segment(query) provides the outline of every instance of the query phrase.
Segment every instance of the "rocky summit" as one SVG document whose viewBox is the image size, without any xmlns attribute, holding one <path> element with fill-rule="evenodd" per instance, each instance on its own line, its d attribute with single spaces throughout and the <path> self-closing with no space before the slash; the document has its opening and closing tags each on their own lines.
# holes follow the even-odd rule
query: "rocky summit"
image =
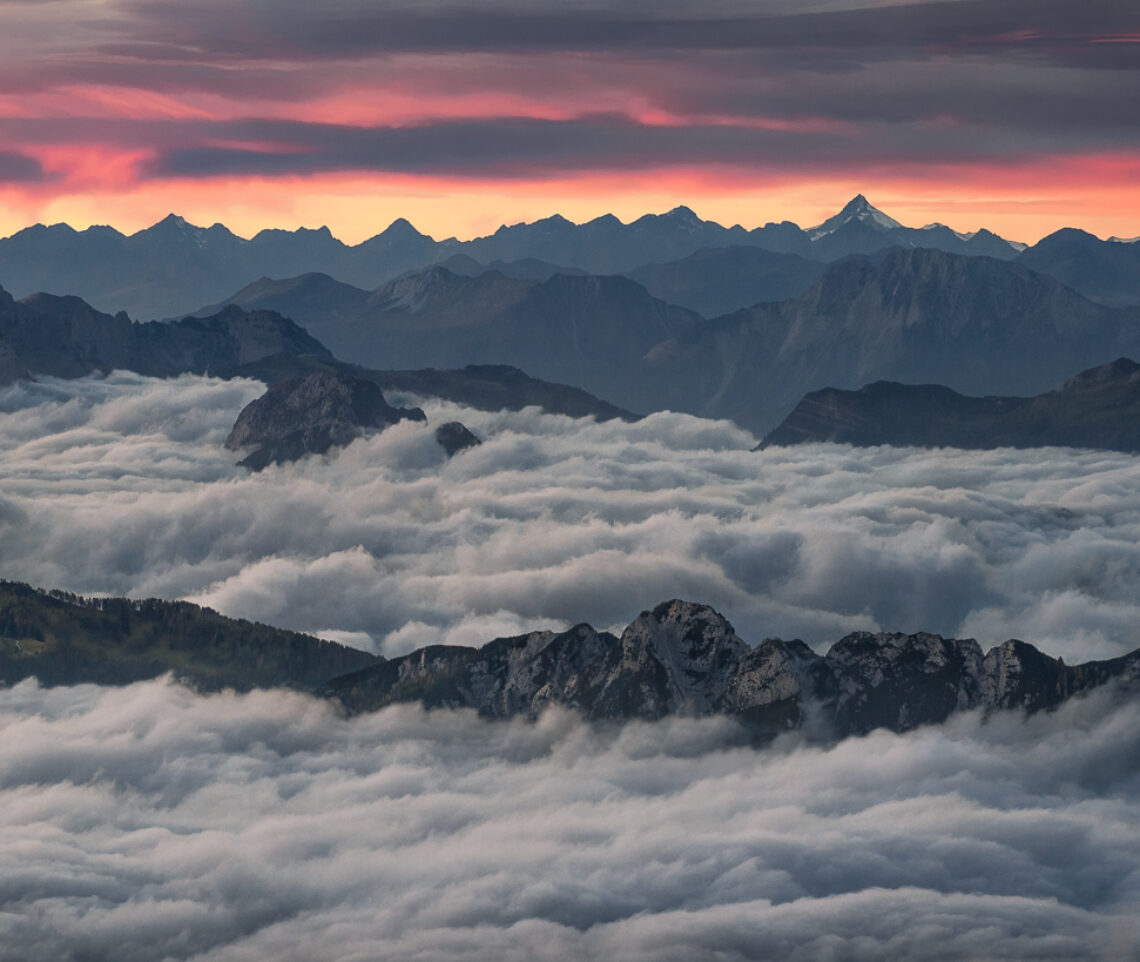
<svg viewBox="0 0 1140 962">
<path fill-rule="evenodd" d="M 462 423 L 457 421 L 451 421 L 438 426 L 435 431 L 435 437 L 437 441 L 449 457 L 469 448 L 481 445 L 482 441 Z"/>
<path fill-rule="evenodd" d="M 271 464 L 295 460 L 309 453 L 324 453 L 334 446 L 347 445 L 367 428 L 382 428 L 404 419 L 426 420 L 422 410 L 395 408 L 388 404 L 378 386 L 371 381 L 332 371 L 321 370 L 302 378 L 285 380 L 272 385 L 265 394 L 245 407 L 240 414 L 226 442 L 226 447 L 232 450 L 255 448 L 240 464 L 257 471 Z"/>
<path fill-rule="evenodd" d="M 973 639 L 948 639 L 934 634 L 852 633 L 820 655 L 802 642 L 767 639 L 754 648 L 740 638 L 724 617 L 706 605 L 674 600 L 642 613 L 618 638 L 582 623 L 564 632 L 543 631 L 492 641 L 480 649 L 437 645 L 333 679 L 323 691 L 354 714 L 401 702 L 421 702 L 425 707 L 471 708 L 486 718 L 535 717 L 549 704 L 569 707 L 592 719 L 655 719 L 667 716 L 733 716 L 760 742 L 800 727 L 819 738 L 839 738 L 883 727 L 901 733 L 970 709 L 1035 711 L 1052 708 L 1072 696 L 1115 679 L 1134 687 L 1140 680 L 1140 650 L 1120 658 L 1070 667 L 1021 641 L 1009 641 L 985 653 Z"/>
</svg>

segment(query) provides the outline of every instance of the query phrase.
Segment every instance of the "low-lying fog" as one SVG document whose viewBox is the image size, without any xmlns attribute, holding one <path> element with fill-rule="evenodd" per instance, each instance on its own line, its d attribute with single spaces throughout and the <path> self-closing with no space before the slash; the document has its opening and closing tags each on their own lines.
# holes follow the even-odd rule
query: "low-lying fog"
<svg viewBox="0 0 1140 962">
<path fill-rule="evenodd" d="M 976 714 L 901 737 L 880 732 L 826 749 L 780 743 L 762 751 L 732 746 L 729 721 L 675 720 L 606 731 L 555 711 L 535 723 L 482 723 L 473 715 L 402 706 L 346 721 L 312 698 L 281 692 L 202 697 L 161 680 L 115 690 L 87 686 L 48 690 L 23 682 L 0 700 L 0 958 L 24 962 L 196 960 L 203 962 L 395 960 L 730 962 L 737 960 L 1123 960 L 1140 945 L 1140 704 L 1112 702 L 1104 691 L 1026 721 L 1010 713 L 982 724 Z"/>
<path fill-rule="evenodd" d="M 582 421 L 535 412 L 488 413 L 427 401 L 428 426 L 406 422 L 337 452 L 251 476 L 221 444 L 241 407 L 264 390 L 258 382 L 189 377 L 165 381 L 118 373 L 112 377 L 22 385 L 0 391 L 0 576 L 78 592 L 193 599 L 229 614 L 321 634 L 392 656 L 435 641 L 479 644 L 499 635 L 584 621 L 619 630 L 644 608 L 676 596 L 714 605 L 753 644 L 771 634 L 823 645 L 854 629 L 923 630 L 978 638 L 984 647 L 1018 636 L 1070 662 L 1115 656 L 1140 645 L 1140 459 L 1125 455 L 1053 449 L 972 453 L 817 445 L 753 453 L 754 437 L 728 423 L 662 413 L 635 424 Z M 460 419 L 486 442 L 448 461 L 431 435 L 434 424 Z"/>
</svg>

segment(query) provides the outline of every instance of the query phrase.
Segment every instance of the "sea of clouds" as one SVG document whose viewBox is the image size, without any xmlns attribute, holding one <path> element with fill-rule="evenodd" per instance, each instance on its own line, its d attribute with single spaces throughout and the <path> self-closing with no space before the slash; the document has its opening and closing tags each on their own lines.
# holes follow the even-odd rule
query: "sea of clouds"
<svg viewBox="0 0 1140 962">
<path fill-rule="evenodd" d="M 679 719 L 606 728 L 555 709 L 535 723 L 487 723 L 470 714 L 401 706 L 347 720 L 321 700 L 282 691 L 201 696 L 163 679 L 118 689 L 83 686 L 42 690 L 33 679 L 0 693 L 0 960 L 39 962 L 430 960 L 688 962 L 759 960 L 1127 959 L 1140 940 L 1140 704 L 1103 690 L 1036 717 L 967 715 L 903 736 L 881 732 L 823 748 L 789 736 L 762 750 L 745 747 L 731 721 Z M 1140 459 L 1068 450 L 975 453 L 813 446 L 752 452 L 755 438 L 727 423 L 661 413 L 636 424 L 584 422 L 535 412 L 487 413 L 426 401 L 430 424 L 401 424 L 330 455 L 251 475 L 221 446 L 239 409 L 264 389 L 256 382 L 183 377 L 169 382 L 122 374 L 0 390 L 0 576 L 79 592 L 193 598 L 229 614 L 320 633 L 392 655 L 437 640 L 477 644 L 501 634 L 582 621 L 618 628 L 646 607 L 675 596 L 714 604 L 747 640 L 798 635 L 821 646 L 858 627 L 974 634 L 987 646 L 1016 634 L 1071 662 L 1135 649 L 1140 609 Z M 486 441 L 448 461 L 430 427 L 456 417 Z"/>
<path fill-rule="evenodd" d="M 760 752 L 737 744 L 728 720 L 672 720 L 601 729 L 554 710 L 535 723 L 485 723 L 472 714 L 400 706 L 347 721 L 317 699 L 279 691 L 200 696 L 162 679 L 117 690 L 88 686 L 45 690 L 25 681 L 0 698 L 0 959 L 26 962 L 194 960 L 216 962 L 395 960 L 730 962 L 737 960 L 1121 960 L 1133 957 L 1140 936 L 1140 704 L 1100 692 L 1033 718 L 969 715 L 903 736 L 881 732 L 826 748 L 781 741 Z"/>
<path fill-rule="evenodd" d="M 820 648 L 856 629 L 921 630 L 978 638 L 984 648 L 1016 636 L 1070 662 L 1119 655 L 1140 645 L 1140 459 L 1129 455 L 1060 449 L 978 452 L 814 445 L 752 452 L 756 438 L 730 424 L 663 412 L 634 424 L 571 419 L 536 411 L 488 413 L 425 400 L 429 424 L 402 423 L 331 454 L 251 475 L 222 444 L 240 408 L 264 390 L 260 383 L 188 376 L 163 381 L 122 373 L 103 378 L 16 385 L 0 391 L 0 577 L 79 592 L 192 599 L 230 615 L 313 632 L 391 656 L 437 641 L 478 645 L 497 636 L 588 621 L 598 628 L 620 629 L 643 609 L 674 597 L 710 603 L 727 616 L 745 640 L 797 636 Z M 431 435 L 435 423 L 461 419 L 486 443 L 448 460 Z"/>
</svg>

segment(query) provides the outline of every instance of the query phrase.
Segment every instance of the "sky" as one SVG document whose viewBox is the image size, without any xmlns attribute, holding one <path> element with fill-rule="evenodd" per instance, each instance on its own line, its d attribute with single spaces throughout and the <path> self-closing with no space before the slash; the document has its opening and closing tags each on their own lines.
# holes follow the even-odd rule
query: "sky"
<svg viewBox="0 0 1140 962">
<path fill-rule="evenodd" d="M 557 212 L 579 222 L 610 211 L 625 220 L 687 203 L 705 218 L 752 227 L 786 218 L 810 227 L 859 192 L 902 222 L 916 227 L 937 220 L 963 231 L 986 227 L 1027 243 L 1063 226 L 1079 226 L 1105 237 L 1140 235 L 1140 6 L 1132 0 L 930 0 L 886 4 L 875 0 L 558 0 L 438 0 L 376 3 L 363 0 L 0 0 L 0 235 L 37 222 L 108 223 L 130 233 L 175 212 L 198 224 L 223 222 L 246 237 L 264 227 L 328 226 L 345 241 L 359 242 L 402 215 L 434 237 L 470 237 Z"/>
</svg>

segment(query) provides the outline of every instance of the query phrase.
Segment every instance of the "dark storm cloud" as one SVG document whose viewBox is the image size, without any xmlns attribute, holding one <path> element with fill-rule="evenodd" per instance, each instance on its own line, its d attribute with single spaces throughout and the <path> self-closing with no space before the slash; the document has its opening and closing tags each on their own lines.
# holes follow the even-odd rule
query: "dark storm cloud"
<svg viewBox="0 0 1140 962">
<path fill-rule="evenodd" d="M 210 0 L 185 8 L 153 0 L 137 0 L 128 4 L 136 36 L 145 41 L 160 41 L 237 57 L 282 55 L 323 58 L 398 52 L 448 52 L 554 50 L 650 52 L 677 50 L 803 50 L 805 54 L 859 52 L 861 57 L 904 57 L 951 52 L 1025 51 L 1031 54 L 1070 56 L 1075 46 L 1140 32 L 1140 13 L 1133 4 L 1119 0 L 1095 0 L 1077 5 L 1068 0 L 965 0 L 892 4 L 860 3 L 824 4 L 714 2 L 696 7 L 690 3 L 634 4 L 622 2 L 543 4 L 522 2 L 394 4 L 377 5 L 356 0 L 338 0 L 317 8 L 296 0 L 239 4 Z"/>
<path fill-rule="evenodd" d="M 37 160 L 19 153 L 0 151 L 0 183 L 7 182 L 35 182 L 45 179 L 45 175 L 41 165 Z"/>
<path fill-rule="evenodd" d="M 0 706 L 0 959 L 26 961 L 75 959 L 323 962 L 348 959 L 687 962 L 840 959 L 1115 960 L 1125 958 L 1140 938 L 1140 828 L 1134 814 L 1140 801 L 1140 705 L 1112 701 L 1106 691 L 1036 718 L 968 716 L 902 737 L 880 732 L 824 749 L 783 742 L 761 752 L 736 747 L 727 722 L 674 720 L 604 731 L 553 711 L 534 724 L 488 724 L 467 713 L 425 713 L 406 705 L 346 722 L 312 699 L 280 692 L 202 697 L 158 680 L 114 691 L 90 686 L 44 691 L 28 681 L 6 692 Z"/>
</svg>

